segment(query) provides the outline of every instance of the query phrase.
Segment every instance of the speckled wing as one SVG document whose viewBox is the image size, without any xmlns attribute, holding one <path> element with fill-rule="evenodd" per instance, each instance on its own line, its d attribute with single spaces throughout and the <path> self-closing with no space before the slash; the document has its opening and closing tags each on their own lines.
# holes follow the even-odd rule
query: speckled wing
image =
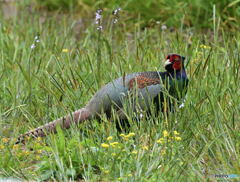
<svg viewBox="0 0 240 182">
<path fill-rule="evenodd" d="M 145 105 L 149 106 L 151 99 L 157 96 L 157 95 L 161 90 L 161 82 L 162 72 L 138 72 L 140 73 L 135 73 L 124 76 L 116 79 L 102 87 L 91 99 L 87 106 L 89 108 L 90 112 L 101 113 L 101 111 L 109 111 L 113 106 L 119 109 L 123 107 L 124 103 L 134 101 L 134 108 L 137 102 L 143 107 Z"/>
<path fill-rule="evenodd" d="M 163 88 L 162 81 L 162 76 L 160 72 L 143 72 L 131 79 L 128 83 L 128 88 L 130 93 L 135 101 L 139 105 L 141 109 L 149 109 L 155 97 L 161 92 Z"/>
</svg>

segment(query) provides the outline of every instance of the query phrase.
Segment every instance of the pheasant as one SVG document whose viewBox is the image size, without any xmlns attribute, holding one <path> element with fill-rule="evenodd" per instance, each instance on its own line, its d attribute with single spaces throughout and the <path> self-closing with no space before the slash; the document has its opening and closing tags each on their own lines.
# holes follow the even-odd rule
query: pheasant
<svg viewBox="0 0 240 182">
<path fill-rule="evenodd" d="M 167 98 L 172 97 L 178 100 L 182 99 L 186 93 L 188 84 L 188 80 L 184 65 L 185 57 L 177 54 L 168 54 L 166 58 L 165 66 L 166 72 L 160 72 L 156 71 L 152 72 L 139 72 L 130 74 L 116 79 L 102 87 L 91 99 L 86 106 L 68 115 L 58 119 L 39 127 L 19 136 L 16 143 L 24 142 L 24 138 L 27 136 L 36 137 L 42 137 L 48 135 L 46 134 L 56 132 L 56 126 L 59 125 L 63 128 L 69 128 L 73 123 L 77 124 L 93 118 L 99 118 L 102 113 L 104 113 L 108 116 L 111 116 L 112 108 L 115 110 L 120 119 L 126 119 L 126 114 L 124 111 L 124 107 L 127 103 L 132 112 L 136 112 L 140 109 L 145 111 L 149 111 L 152 103 L 160 110 L 165 99 L 163 94 L 167 92 Z"/>
</svg>

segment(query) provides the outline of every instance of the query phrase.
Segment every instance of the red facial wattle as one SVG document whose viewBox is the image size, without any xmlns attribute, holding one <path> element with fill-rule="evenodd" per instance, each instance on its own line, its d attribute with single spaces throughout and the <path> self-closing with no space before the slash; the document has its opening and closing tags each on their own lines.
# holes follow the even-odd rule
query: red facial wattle
<svg viewBox="0 0 240 182">
<path fill-rule="evenodd" d="M 173 68 L 173 69 L 178 70 L 180 70 L 182 68 L 182 64 L 180 60 L 178 61 L 174 61 L 173 66 L 172 64 Z"/>
<path fill-rule="evenodd" d="M 183 61 L 181 56 L 174 54 L 170 55 L 169 54 L 166 58 L 165 66 L 170 66 L 171 64 L 172 69 L 175 70 L 181 70 L 182 68 L 182 61 Z"/>
</svg>

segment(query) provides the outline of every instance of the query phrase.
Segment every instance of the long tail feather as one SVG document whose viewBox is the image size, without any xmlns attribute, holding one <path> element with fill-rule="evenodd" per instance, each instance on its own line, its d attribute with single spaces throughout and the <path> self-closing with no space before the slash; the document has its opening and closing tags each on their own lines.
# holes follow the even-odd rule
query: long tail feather
<svg viewBox="0 0 240 182">
<path fill-rule="evenodd" d="M 25 138 L 29 136 L 30 137 L 34 137 L 34 138 L 46 136 L 49 133 L 55 133 L 57 125 L 59 125 L 63 128 L 64 128 L 68 129 L 72 123 L 78 123 L 86 120 L 90 118 L 90 112 L 86 108 L 82 108 L 66 116 L 53 121 L 37 128 L 30 131 L 26 133 L 19 136 L 16 142 L 16 144 L 25 142 Z"/>
</svg>

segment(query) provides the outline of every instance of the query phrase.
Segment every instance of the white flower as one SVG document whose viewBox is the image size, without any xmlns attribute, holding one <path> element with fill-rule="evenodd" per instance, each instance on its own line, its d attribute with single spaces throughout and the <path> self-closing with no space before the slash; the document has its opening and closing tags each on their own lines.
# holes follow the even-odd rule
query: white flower
<svg viewBox="0 0 240 182">
<path fill-rule="evenodd" d="M 184 103 L 182 103 L 179 107 L 179 108 L 183 108 L 184 107 Z"/>
<path fill-rule="evenodd" d="M 113 15 L 117 15 L 120 10 L 121 12 L 121 8 L 118 8 L 113 11 Z"/>
<path fill-rule="evenodd" d="M 39 36 L 35 36 L 34 40 L 35 38 L 35 40 L 39 40 Z"/>
<path fill-rule="evenodd" d="M 114 19 L 113 22 L 114 24 L 118 22 L 118 19 Z"/>
<path fill-rule="evenodd" d="M 37 46 L 34 44 L 33 44 L 31 45 L 31 49 L 33 49 Z"/>
<path fill-rule="evenodd" d="M 102 30 L 102 26 L 98 26 L 97 29 L 98 30 Z"/>
<path fill-rule="evenodd" d="M 183 108 L 185 104 L 185 100 L 186 102 L 185 98 L 181 104 L 180 104 L 179 108 Z"/>
<path fill-rule="evenodd" d="M 166 30 L 167 28 L 167 26 L 166 25 L 162 25 L 161 28 L 162 30 Z"/>
</svg>

